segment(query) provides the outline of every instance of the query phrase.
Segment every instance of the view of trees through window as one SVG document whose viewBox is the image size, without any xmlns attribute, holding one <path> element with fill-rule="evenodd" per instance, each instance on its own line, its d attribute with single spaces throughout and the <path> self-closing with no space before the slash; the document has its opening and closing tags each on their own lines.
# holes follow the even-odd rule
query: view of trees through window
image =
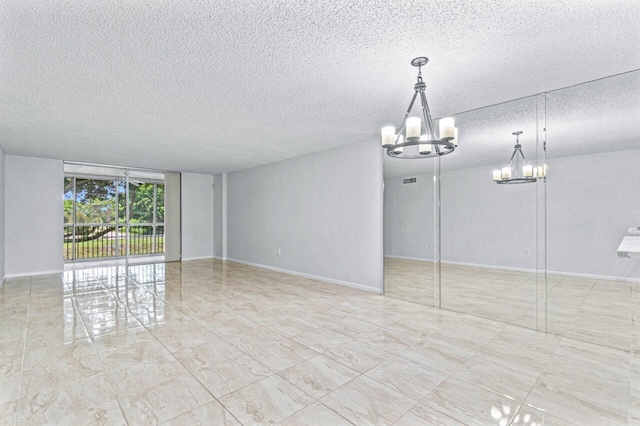
<svg viewBox="0 0 640 426">
<path fill-rule="evenodd" d="M 131 179 L 128 185 L 124 179 L 97 179 L 68 176 L 64 178 L 64 256 L 66 260 L 164 253 L 164 184 L 159 182 L 142 181 Z"/>
</svg>

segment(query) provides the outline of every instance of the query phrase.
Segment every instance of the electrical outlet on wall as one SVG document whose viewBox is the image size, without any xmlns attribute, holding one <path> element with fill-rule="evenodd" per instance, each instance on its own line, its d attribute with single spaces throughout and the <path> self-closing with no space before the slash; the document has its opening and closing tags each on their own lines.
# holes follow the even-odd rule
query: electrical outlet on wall
<svg viewBox="0 0 640 426">
<path fill-rule="evenodd" d="M 278 255 L 281 255 L 281 248 L 278 248 Z"/>
<path fill-rule="evenodd" d="M 425 249 L 428 249 L 428 243 L 425 243 L 424 245 Z"/>
<path fill-rule="evenodd" d="M 529 255 L 530 253 L 530 249 L 525 249 L 524 251 L 525 255 Z"/>
</svg>

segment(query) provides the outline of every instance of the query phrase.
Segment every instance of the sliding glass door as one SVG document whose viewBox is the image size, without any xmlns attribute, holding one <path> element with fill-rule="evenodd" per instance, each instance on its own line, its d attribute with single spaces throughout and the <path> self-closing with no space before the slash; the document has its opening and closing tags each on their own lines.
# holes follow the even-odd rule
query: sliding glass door
<svg viewBox="0 0 640 426">
<path fill-rule="evenodd" d="M 164 181 L 162 173 L 156 173 L 149 177 L 150 173 L 125 170 L 109 169 L 115 176 L 88 175 L 66 173 L 64 180 L 64 257 L 65 261 L 159 254 L 164 253 Z M 106 168 L 96 168 L 97 173 Z"/>
<path fill-rule="evenodd" d="M 128 192 L 128 208 L 126 213 L 127 239 L 128 255 L 138 255 L 164 253 L 164 183 L 146 182 L 139 180 L 129 181 Z"/>
</svg>

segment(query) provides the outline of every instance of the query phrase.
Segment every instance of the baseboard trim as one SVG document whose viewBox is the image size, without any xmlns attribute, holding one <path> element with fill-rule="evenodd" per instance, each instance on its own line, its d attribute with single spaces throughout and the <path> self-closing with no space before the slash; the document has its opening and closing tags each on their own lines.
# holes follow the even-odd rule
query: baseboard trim
<svg viewBox="0 0 640 426">
<path fill-rule="evenodd" d="M 215 257 L 213 256 L 204 256 L 202 257 L 198 257 L 182 258 L 181 261 L 188 261 L 203 260 L 212 259 Z"/>
<path fill-rule="evenodd" d="M 631 278 L 623 277 L 607 276 L 590 274 L 586 274 L 566 272 L 548 271 L 547 274 L 552 275 L 558 275 L 572 277 L 586 278 L 602 280 L 613 281 L 625 282 L 640 283 L 640 278 Z"/>
<path fill-rule="evenodd" d="M 53 270 L 51 271 L 42 271 L 27 273 L 23 273 L 7 274 L 6 273 L 5 278 L 16 278 L 30 276 L 49 275 L 62 273 L 65 271 L 63 270 Z"/>
<path fill-rule="evenodd" d="M 384 255 L 385 258 L 391 258 L 405 260 L 421 261 L 426 262 L 434 262 L 434 259 L 425 258 L 421 258 L 404 256 L 388 255 Z"/>
<path fill-rule="evenodd" d="M 557 275 L 571 277 L 594 279 L 601 280 L 625 282 L 640 283 L 640 278 L 634 278 L 610 276 L 602 275 L 578 273 L 558 271 L 547 271 L 547 275 Z M 489 269 L 494 269 L 518 272 L 523 272 L 534 273 L 539 272 L 541 273 L 545 271 L 538 271 L 534 269 L 526 268 L 512 267 L 493 265 L 480 264 L 465 262 L 447 261 L 443 261 L 440 263 L 445 264 L 474 267 Z M 426 262 L 433 262 L 432 259 L 415 258 L 389 255 L 385 255 L 385 257 Z"/>
<path fill-rule="evenodd" d="M 489 269 L 495 269 L 508 271 L 521 272 L 526 272 L 535 273 L 536 271 L 535 269 L 516 267 L 512 267 L 496 265 L 491 265 L 471 263 L 466 262 L 446 261 L 443 260 L 442 263 L 445 264 L 464 266 L 475 267 Z"/>
<path fill-rule="evenodd" d="M 440 263 L 445 264 L 464 266 L 503 270 L 522 272 L 536 272 L 535 269 L 520 268 L 516 267 L 511 267 L 492 265 L 478 264 L 465 262 L 447 261 L 444 260 Z M 409 257 L 405 256 L 385 255 L 385 257 L 399 259 L 404 260 L 408 260 L 426 262 L 435 262 L 435 259 L 421 258 Z"/>
<path fill-rule="evenodd" d="M 370 287 L 355 283 L 319 276 L 290 270 L 256 263 L 231 258 L 227 258 L 226 261 L 238 263 L 259 268 L 301 277 L 343 286 L 375 293 L 382 294 L 384 290 Z"/>
</svg>

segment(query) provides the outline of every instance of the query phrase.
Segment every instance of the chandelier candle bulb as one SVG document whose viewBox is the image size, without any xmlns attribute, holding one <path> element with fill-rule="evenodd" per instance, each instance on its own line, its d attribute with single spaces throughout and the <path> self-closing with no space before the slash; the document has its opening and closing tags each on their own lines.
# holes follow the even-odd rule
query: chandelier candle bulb
<svg viewBox="0 0 640 426">
<path fill-rule="evenodd" d="M 547 166 L 548 165 L 544 164 L 541 169 L 541 177 L 546 177 L 547 173 Z"/>
<path fill-rule="evenodd" d="M 412 99 L 399 127 L 388 126 L 381 129 L 381 137 L 382 147 L 390 157 L 400 159 L 422 159 L 439 157 L 452 153 L 458 145 L 457 136 L 458 134 L 453 117 L 442 118 L 439 123 L 439 137 L 436 131 L 437 127 L 433 119 L 428 105 L 425 91 L 427 86 L 422 77 L 422 68 L 430 61 L 426 56 L 415 57 L 411 62 L 412 66 L 418 68 L 418 73 L 416 81 L 413 87 L 414 91 Z M 420 113 L 414 113 L 412 117 L 412 110 L 416 104 L 421 104 Z M 393 136 L 393 143 L 389 142 Z"/>
<path fill-rule="evenodd" d="M 440 119 L 439 124 L 440 139 L 451 138 L 455 138 L 455 122 L 453 117 L 448 117 Z"/>
<path fill-rule="evenodd" d="M 432 152 L 432 145 L 430 144 L 419 144 L 419 153 L 422 154 L 428 154 Z"/>
<path fill-rule="evenodd" d="M 524 132 L 520 131 L 516 131 L 511 134 L 517 137 L 513 153 L 510 158 L 508 165 L 501 169 L 501 179 L 497 180 L 496 181 L 494 172 L 494 181 L 498 184 L 517 184 L 532 183 L 536 182 L 538 177 L 542 172 L 542 168 L 537 166 L 528 165 L 520 143 L 519 136 Z"/>
<path fill-rule="evenodd" d="M 419 138 L 421 135 L 421 121 L 420 117 L 409 117 L 406 121 L 406 139 L 413 138 Z"/>
<path fill-rule="evenodd" d="M 502 177 L 501 170 L 493 170 L 493 179 L 494 181 L 498 181 L 501 180 Z"/>
<path fill-rule="evenodd" d="M 391 126 L 387 126 L 382 128 L 381 132 L 382 142 L 382 146 L 384 147 L 392 145 L 395 143 L 395 138 L 396 134 L 395 131 L 395 127 Z"/>
</svg>

